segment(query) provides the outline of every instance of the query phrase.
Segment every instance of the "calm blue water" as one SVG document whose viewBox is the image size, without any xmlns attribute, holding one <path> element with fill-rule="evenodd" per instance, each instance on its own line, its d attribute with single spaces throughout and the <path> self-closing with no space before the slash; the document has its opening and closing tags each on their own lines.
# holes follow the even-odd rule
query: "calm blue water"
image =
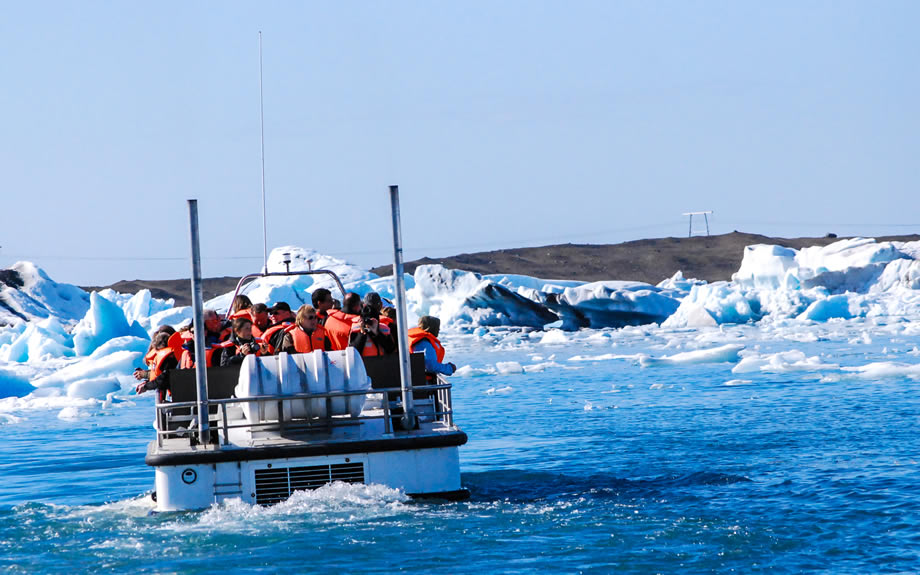
<svg viewBox="0 0 920 575">
<path fill-rule="evenodd" d="M 136 398 L 77 420 L 57 420 L 58 409 L 21 412 L 22 421 L 0 426 L 0 568 L 9 572 L 216 572 L 269 573 L 281 570 L 390 573 L 394 571 L 460 573 L 739 571 L 864 573 L 920 572 L 920 383 L 904 375 L 858 378 L 839 370 L 731 374 L 734 362 L 642 368 L 633 360 L 567 362 L 574 355 L 646 353 L 657 356 L 737 341 L 762 354 L 798 349 L 827 363 L 860 366 L 875 362 L 920 363 L 915 350 L 920 337 L 898 327 L 849 324 L 812 329 L 819 341 L 802 343 L 784 338 L 783 332 L 746 327 L 712 335 L 713 343 L 698 343 L 696 333 L 613 332 L 590 340 L 583 333 L 564 345 L 546 346 L 518 334 L 499 335 L 494 342 L 457 338 L 448 341 L 455 363 L 486 369 L 506 360 L 538 365 L 554 354 L 556 363 L 537 373 L 454 378 L 457 420 L 471 438 L 461 452 L 464 484 L 473 492 L 471 501 L 452 504 L 415 503 L 385 488 L 339 485 L 303 494 L 270 509 L 232 503 L 200 513 L 148 516 L 153 472 L 142 463 L 152 419 L 150 398 Z M 868 329 L 872 343 L 850 343 Z"/>
</svg>

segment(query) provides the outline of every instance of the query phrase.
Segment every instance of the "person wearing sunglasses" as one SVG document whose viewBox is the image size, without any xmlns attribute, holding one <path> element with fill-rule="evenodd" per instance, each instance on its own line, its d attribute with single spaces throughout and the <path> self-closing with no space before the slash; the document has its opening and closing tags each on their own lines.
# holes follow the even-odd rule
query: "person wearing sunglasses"
<svg viewBox="0 0 920 575">
<path fill-rule="evenodd" d="M 332 348 L 330 340 L 326 335 L 325 330 L 318 322 L 317 312 L 312 306 L 305 304 L 298 309 L 294 326 L 285 332 L 279 351 L 289 353 L 309 353 L 317 349 L 331 352 Z"/>
</svg>

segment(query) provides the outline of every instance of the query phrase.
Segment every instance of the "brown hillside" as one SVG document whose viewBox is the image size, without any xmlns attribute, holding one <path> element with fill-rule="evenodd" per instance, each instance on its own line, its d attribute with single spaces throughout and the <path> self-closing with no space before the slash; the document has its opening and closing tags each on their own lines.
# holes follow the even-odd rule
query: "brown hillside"
<svg viewBox="0 0 920 575">
<path fill-rule="evenodd" d="M 655 284 L 681 270 L 685 276 L 709 281 L 728 280 L 740 266 L 745 246 L 755 244 L 774 244 L 797 249 L 804 247 L 828 245 L 842 238 L 775 238 L 753 234 L 734 232 L 728 234 L 704 237 L 647 239 L 609 245 L 591 245 L 569 244 L 501 250 L 460 255 L 444 258 L 425 258 L 405 263 L 407 273 L 412 273 L 419 264 L 440 264 L 452 269 L 460 269 L 484 274 L 513 273 L 548 279 L 566 279 L 592 281 L 615 279 L 641 281 Z M 915 235 L 884 237 L 877 240 L 913 241 L 920 238 Z M 392 274 L 392 265 L 376 267 L 372 271 L 380 275 Z"/>
<path fill-rule="evenodd" d="M 709 281 L 728 280 L 740 266 L 745 246 L 759 243 L 774 244 L 798 249 L 803 247 L 829 244 L 841 238 L 775 238 L 753 234 L 735 232 L 728 234 L 705 237 L 648 239 L 609 245 L 589 245 L 569 244 L 501 250 L 460 255 L 444 258 L 423 258 L 405 264 L 407 273 L 413 273 L 418 265 L 433 264 L 485 274 L 504 273 L 525 275 L 547 279 L 569 279 L 586 281 L 609 280 L 632 280 L 657 283 L 680 270 L 685 276 Z M 177 305 L 191 305 L 189 279 L 174 280 L 144 280 L 122 281 L 108 287 L 123 293 L 134 293 L 146 287 L 157 298 L 174 298 Z M 204 298 L 208 299 L 233 290 L 239 278 L 223 277 L 203 280 Z M 879 237 L 879 241 L 914 241 L 920 239 L 920 235 Z M 392 264 L 370 270 L 379 275 L 392 274 Z M 89 291 L 102 287 L 84 287 Z"/>
</svg>

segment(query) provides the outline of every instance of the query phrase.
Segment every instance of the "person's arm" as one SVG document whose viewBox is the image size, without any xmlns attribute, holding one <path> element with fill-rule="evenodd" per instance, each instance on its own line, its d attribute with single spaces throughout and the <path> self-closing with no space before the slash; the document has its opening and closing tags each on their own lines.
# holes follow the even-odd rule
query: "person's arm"
<svg viewBox="0 0 920 575">
<path fill-rule="evenodd" d="M 178 362 L 174 356 L 169 356 L 164 360 L 161 374 L 156 378 L 152 380 L 142 382 L 135 387 L 135 393 L 139 394 L 148 391 L 159 389 L 169 389 L 169 374 L 171 370 L 178 368 Z"/>
<path fill-rule="evenodd" d="M 294 344 L 293 337 L 289 332 L 285 332 L 280 346 L 277 353 L 283 352 L 291 354 L 296 353 L 296 349 Z"/>
<path fill-rule="evenodd" d="M 453 363 L 439 363 L 437 360 L 437 354 L 434 348 L 428 341 L 422 340 L 415 345 L 413 351 L 417 352 L 422 351 L 425 355 L 425 371 L 431 373 L 440 373 L 448 376 L 453 374 L 456 368 Z"/>
</svg>

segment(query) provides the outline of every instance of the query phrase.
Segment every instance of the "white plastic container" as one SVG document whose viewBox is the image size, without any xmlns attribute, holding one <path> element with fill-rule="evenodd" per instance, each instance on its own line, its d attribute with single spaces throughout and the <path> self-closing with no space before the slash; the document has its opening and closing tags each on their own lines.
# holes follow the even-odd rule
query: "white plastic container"
<svg viewBox="0 0 920 575">
<path fill-rule="evenodd" d="M 363 361 L 354 348 L 350 347 L 340 351 L 325 352 L 320 350 L 304 354 L 293 354 L 281 353 L 276 356 L 257 357 L 250 355 L 244 359 L 235 391 L 236 397 L 241 398 L 265 395 L 286 395 L 306 393 L 314 394 L 341 391 L 371 390 L 371 381 L 366 373 Z M 299 418 L 326 418 L 329 414 L 359 416 L 364 406 L 366 395 L 358 395 L 346 397 L 288 400 L 282 401 L 284 419 Z M 278 421 L 278 401 L 241 403 L 244 417 L 252 423 Z"/>
</svg>

